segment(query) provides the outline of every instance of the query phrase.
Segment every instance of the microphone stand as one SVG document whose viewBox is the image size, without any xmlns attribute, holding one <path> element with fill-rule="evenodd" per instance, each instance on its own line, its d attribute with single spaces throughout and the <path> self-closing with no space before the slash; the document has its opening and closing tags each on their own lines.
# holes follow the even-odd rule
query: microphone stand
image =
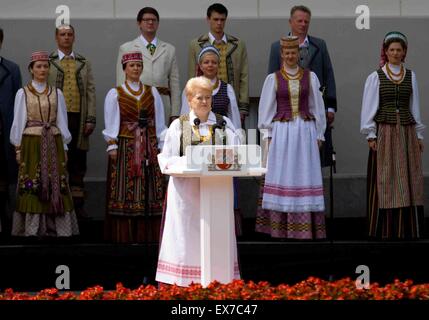
<svg viewBox="0 0 429 320">
<path fill-rule="evenodd" d="M 213 129 L 214 133 L 215 134 L 216 134 L 216 130 L 218 129 L 222 130 L 222 146 L 225 146 L 226 144 L 226 139 L 225 130 L 226 122 L 227 121 L 223 120 L 218 123 L 215 124 Z M 226 151 L 224 147 L 223 149 L 223 161 L 225 164 L 226 160 Z M 216 137 L 215 140 L 216 142 Z"/>
</svg>

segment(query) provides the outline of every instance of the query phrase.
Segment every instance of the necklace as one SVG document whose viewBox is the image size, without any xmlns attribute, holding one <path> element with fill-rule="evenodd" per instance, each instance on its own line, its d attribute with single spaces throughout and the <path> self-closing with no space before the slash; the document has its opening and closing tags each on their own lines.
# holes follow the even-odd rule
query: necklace
<svg viewBox="0 0 429 320">
<path fill-rule="evenodd" d="M 389 64 L 390 63 L 386 63 L 386 70 L 389 77 L 392 82 L 396 84 L 400 84 L 403 80 L 404 76 L 404 67 L 402 63 L 401 65 L 400 72 L 396 74 L 390 69 Z M 398 78 L 399 79 L 394 79 L 394 78 Z"/>
<path fill-rule="evenodd" d="M 30 92 L 31 92 L 36 95 L 38 96 L 45 95 L 48 93 L 49 87 L 47 84 L 45 88 L 43 91 L 44 92 L 38 92 L 33 86 L 31 82 L 28 85 Z"/>
<path fill-rule="evenodd" d="M 289 73 L 284 69 L 286 68 L 282 68 L 281 72 L 284 77 L 288 80 L 297 80 L 301 79 L 301 78 L 303 74 L 303 69 L 299 67 L 296 73 L 294 74 Z"/>
<path fill-rule="evenodd" d="M 220 85 L 220 81 L 218 78 L 216 82 L 215 83 L 214 85 L 213 83 L 212 90 L 212 91 L 216 90 L 219 86 Z"/>
<path fill-rule="evenodd" d="M 125 81 L 125 85 L 128 91 L 135 96 L 140 96 L 142 94 L 143 90 L 143 86 L 142 82 L 139 82 L 139 89 L 136 91 L 131 88 L 128 84 L 128 81 Z"/>
<path fill-rule="evenodd" d="M 199 140 L 201 144 L 202 143 L 205 142 L 211 139 L 212 135 L 212 128 L 210 127 L 208 131 L 208 135 L 204 136 L 201 136 L 200 133 L 199 128 L 196 126 L 192 126 L 192 130 L 195 135 Z"/>
</svg>

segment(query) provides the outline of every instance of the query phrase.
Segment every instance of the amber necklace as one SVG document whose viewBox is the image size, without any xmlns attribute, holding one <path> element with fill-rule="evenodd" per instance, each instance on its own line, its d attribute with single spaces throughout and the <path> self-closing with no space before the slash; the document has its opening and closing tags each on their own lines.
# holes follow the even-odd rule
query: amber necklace
<svg viewBox="0 0 429 320">
<path fill-rule="evenodd" d="M 403 80 L 404 74 L 404 67 L 402 63 L 401 65 L 400 72 L 395 74 L 390 68 L 389 65 L 389 63 L 386 63 L 386 70 L 389 77 L 392 82 L 396 84 L 400 84 Z M 397 80 L 393 79 L 395 78 L 400 78 Z"/>
<path fill-rule="evenodd" d="M 288 80 L 298 80 L 302 77 L 303 71 L 303 69 L 299 67 L 296 73 L 292 74 L 293 73 L 288 73 L 285 68 L 282 68 L 281 72 L 284 77 Z"/>
<path fill-rule="evenodd" d="M 136 91 L 131 88 L 128 84 L 128 81 L 125 81 L 125 85 L 128 91 L 135 96 L 140 96 L 142 94 L 143 90 L 143 86 L 142 82 L 139 82 L 139 89 Z"/>
<path fill-rule="evenodd" d="M 213 133 L 212 132 L 212 127 L 210 127 L 208 131 L 208 135 L 204 136 L 201 136 L 200 133 L 199 128 L 196 126 L 192 126 L 192 130 L 195 136 L 199 139 L 200 143 L 206 142 L 207 141 L 211 139 Z"/>
</svg>

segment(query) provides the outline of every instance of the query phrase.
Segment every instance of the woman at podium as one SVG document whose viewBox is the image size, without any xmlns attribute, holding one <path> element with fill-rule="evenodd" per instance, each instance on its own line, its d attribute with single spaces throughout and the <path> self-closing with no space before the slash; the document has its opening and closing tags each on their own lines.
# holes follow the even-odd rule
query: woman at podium
<svg viewBox="0 0 429 320">
<path fill-rule="evenodd" d="M 220 57 L 220 53 L 216 47 L 210 45 L 201 49 L 198 58 L 198 75 L 202 75 L 210 80 L 212 85 L 212 112 L 228 117 L 232 122 L 236 130 L 241 128 L 241 119 L 236 97 L 232 86 L 218 78 L 218 73 Z M 238 197 L 239 187 L 239 182 L 238 178 L 234 178 L 234 214 L 236 233 L 237 237 L 242 235 L 242 218 L 241 211 L 239 207 L 239 201 Z M 182 101 L 181 114 L 188 114 L 190 109 L 186 95 L 185 89 L 182 94 Z"/>
<path fill-rule="evenodd" d="M 105 99 L 104 109 L 105 127 L 103 135 L 108 145 L 107 150 L 109 156 L 107 180 L 107 211 L 105 232 L 107 240 L 119 243 L 135 243 L 152 242 L 159 240 L 159 233 L 165 189 L 164 178 L 158 165 L 157 158 L 158 150 L 162 148 L 164 134 L 166 130 L 164 119 L 164 109 L 161 98 L 156 88 L 145 85 L 140 81 L 140 76 L 143 70 L 142 52 L 127 52 L 122 57 L 122 66 L 126 76 L 125 82 L 120 86 L 109 91 Z"/>
<path fill-rule="evenodd" d="M 165 218 L 161 242 L 156 276 L 156 280 L 163 283 L 187 286 L 193 282 L 200 283 L 201 279 L 200 234 L 200 183 L 199 178 L 192 178 L 170 177 L 168 187 Z M 197 77 L 189 80 L 186 85 L 185 90 L 188 103 L 190 107 L 190 112 L 173 121 L 168 130 L 166 135 L 163 149 L 158 158 L 160 166 L 163 171 L 175 166 L 186 166 L 185 150 L 188 145 L 212 145 L 217 143 L 232 144 L 240 144 L 240 139 L 230 119 L 212 112 L 212 92 L 213 88 L 210 80 L 204 77 Z M 220 125 L 224 127 L 226 138 L 219 141 L 215 139 L 216 133 L 215 128 Z M 235 257 L 234 278 L 240 278 L 237 260 L 236 242 L 234 236 L 234 247 Z"/>
<path fill-rule="evenodd" d="M 281 48 L 282 68 L 266 77 L 262 91 L 259 106 L 259 119 L 258 126 L 268 147 L 267 171 L 263 190 L 262 207 L 257 211 L 256 231 L 267 233 L 276 238 L 305 239 L 321 239 L 326 237 L 323 188 L 319 149 L 323 141 L 326 124 L 325 109 L 318 78 L 312 71 L 298 67 L 299 49 L 299 39 L 293 36 L 280 39 Z"/>
</svg>

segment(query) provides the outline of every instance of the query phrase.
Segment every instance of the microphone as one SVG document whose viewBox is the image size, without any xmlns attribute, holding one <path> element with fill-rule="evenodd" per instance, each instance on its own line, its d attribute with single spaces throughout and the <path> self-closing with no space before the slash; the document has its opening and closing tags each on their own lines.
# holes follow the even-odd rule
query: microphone
<svg viewBox="0 0 429 320">
<path fill-rule="evenodd" d="M 141 128 L 146 128 L 148 125 L 148 119 L 147 110 L 142 108 L 140 111 L 138 121 L 138 126 Z"/>
<path fill-rule="evenodd" d="M 217 123 L 213 125 L 213 128 L 214 130 L 219 129 L 224 130 L 226 125 L 226 122 L 223 118 L 217 122 L 215 122 Z"/>
<path fill-rule="evenodd" d="M 201 122 L 199 118 L 195 118 L 193 122 L 194 122 L 194 125 L 198 127 L 199 126 Z"/>
</svg>

